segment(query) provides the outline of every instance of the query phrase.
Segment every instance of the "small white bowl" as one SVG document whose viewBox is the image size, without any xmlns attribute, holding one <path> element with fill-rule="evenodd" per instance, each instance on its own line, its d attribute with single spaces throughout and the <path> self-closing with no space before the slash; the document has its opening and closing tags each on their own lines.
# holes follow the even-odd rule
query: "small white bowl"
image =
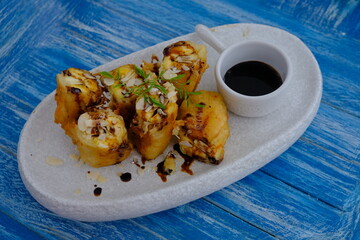
<svg viewBox="0 0 360 240">
<path fill-rule="evenodd" d="M 275 46 L 266 42 L 248 40 L 230 46 L 226 48 L 212 34 L 209 29 L 202 25 L 197 25 L 196 31 L 204 41 L 208 43 L 217 50 L 220 54 L 215 67 L 215 77 L 218 91 L 221 93 L 227 106 L 228 110 L 238 115 L 246 117 L 259 117 L 267 115 L 280 107 L 283 103 L 287 101 L 288 90 L 292 77 L 291 78 L 292 67 L 287 56 L 282 50 Z M 279 88 L 268 94 L 256 96 L 250 96 L 239 93 L 233 90 L 225 83 L 224 78 L 225 74 L 230 68 L 239 63 L 249 61 L 257 61 L 265 63 L 273 67 L 280 75 L 283 82 Z"/>
<path fill-rule="evenodd" d="M 290 62 L 285 54 L 281 50 L 274 46 L 264 42 L 254 41 L 245 41 L 231 46 L 222 52 L 217 62 L 215 69 L 215 76 L 218 90 L 222 95 L 226 103 L 229 110 L 238 115 L 249 117 L 260 117 L 268 114 L 280 107 L 280 105 L 286 102 L 287 91 L 291 80 L 291 67 Z M 239 93 L 231 89 L 224 81 L 225 74 L 230 68 L 239 63 L 247 61 L 256 61 L 263 62 L 271 66 L 278 71 L 283 82 L 279 88 L 268 94 L 256 96 L 250 96 Z"/>
</svg>

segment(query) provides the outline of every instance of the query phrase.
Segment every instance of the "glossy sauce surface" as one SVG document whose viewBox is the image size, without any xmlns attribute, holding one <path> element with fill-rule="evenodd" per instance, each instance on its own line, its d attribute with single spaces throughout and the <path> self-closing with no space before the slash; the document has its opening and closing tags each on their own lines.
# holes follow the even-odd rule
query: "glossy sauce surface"
<svg viewBox="0 0 360 240">
<path fill-rule="evenodd" d="M 195 159 L 191 157 L 186 155 L 181 152 L 179 144 L 175 144 L 173 147 L 175 151 L 176 151 L 183 157 L 184 161 L 182 165 L 181 166 L 181 171 L 190 174 L 188 175 L 193 175 L 193 171 L 190 168 L 192 164 L 195 160 Z"/>
<path fill-rule="evenodd" d="M 127 172 L 126 173 L 122 173 L 120 176 L 120 179 L 124 182 L 129 182 L 131 179 L 132 178 L 131 173 Z"/>
<path fill-rule="evenodd" d="M 242 62 L 235 65 L 228 70 L 225 75 L 224 78 L 225 83 L 233 90 L 241 94 L 252 96 L 259 96 L 271 93 L 281 86 L 283 81 L 279 73 L 271 66 L 265 63 L 257 61 L 249 61 L 245 62 Z"/>
<path fill-rule="evenodd" d="M 160 162 L 158 165 L 157 163 L 157 168 L 156 172 L 163 182 L 166 182 L 167 180 L 167 176 L 171 174 L 167 172 L 166 172 L 164 168 L 164 165 L 165 161 Z"/>
<path fill-rule="evenodd" d="M 102 188 L 101 187 L 97 187 L 97 185 L 94 190 L 94 196 L 99 197 L 100 196 L 102 192 Z"/>
</svg>

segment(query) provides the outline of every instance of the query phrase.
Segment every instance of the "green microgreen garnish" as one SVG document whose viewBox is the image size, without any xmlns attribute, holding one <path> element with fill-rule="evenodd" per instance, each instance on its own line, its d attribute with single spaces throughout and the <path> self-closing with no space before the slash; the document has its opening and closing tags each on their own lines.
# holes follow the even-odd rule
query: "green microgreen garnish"
<svg viewBox="0 0 360 240">
<path fill-rule="evenodd" d="M 120 68 L 118 68 L 116 72 L 116 75 L 115 80 L 120 81 L 121 77 L 120 72 Z"/>
<path fill-rule="evenodd" d="M 121 80 L 120 69 L 117 69 L 116 74 L 114 77 L 110 72 L 105 72 L 107 71 L 100 72 L 100 75 L 104 77 L 111 78 L 117 81 L 120 81 Z M 121 82 L 118 84 L 116 84 L 112 86 L 112 88 L 123 87 L 125 84 Z"/>
<path fill-rule="evenodd" d="M 116 84 L 112 86 L 112 88 L 116 88 L 125 86 L 125 83 L 118 83 L 120 84 Z"/>
<path fill-rule="evenodd" d="M 184 74 L 179 74 L 181 75 L 177 75 L 177 76 L 170 79 L 167 80 L 169 81 L 173 81 L 178 80 L 184 77 L 186 75 Z"/>
<path fill-rule="evenodd" d="M 101 74 L 99 75 L 101 75 L 108 78 L 114 78 L 114 77 L 111 73 L 104 71 L 99 73 Z"/>
<path fill-rule="evenodd" d="M 175 89 L 178 93 L 180 98 L 185 100 L 188 107 L 190 103 L 198 107 L 204 107 L 205 105 L 194 103 L 190 100 L 190 95 L 198 95 L 202 93 L 198 91 L 196 92 L 190 92 L 185 89 L 184 86 L 190 84 L 190 78 L 184 83 L 177 81 L 181 79 L 186 75 L 184 74 L 180 74 L 170 79 L 164 79 L 163 76 L 166 71 L 161 71 L 156 79 L 149 79 L 150 73 L 146 74 L 144 70 L 134 65 L 134 69 L 139 76 L 143 79 L 142 83 L 138 85 L 127 88 L 127 94 L 129 95 L 133 94 L 144 97 L 145 101 L 158 107 L 162 109 L 166 108 L 162 103 L 147 94 L 153 89 L 158 89 L 162 94 L 166 95 L 168 92 L 165 87 L 160 84 L 161 81 L 165 82 L 168 81 L 174 83 L 179 87 L 175 87 Z M 112 78 L 120 82 L 112 87 L 114 88 L 126 86 L 126 83 L 121 82 L 120 70 L 118 68 L 115 76 L 108 72 L 100 72 L 101 75 L 105 77 Z"/>
<path fill-rule="evenodd" d="M 205 104 L 203 104 L 191 103 L 194 104 L 196 107 L 201 108 L 205 107 Z"/>
<path fill-rule="evenodd" d="M 135 65 L 134 64 L 134 68 L 138 75 L 139 75 L 145 80 L 150 76 L 150 72 L 149 74 L 145 74 L 144 70 L 143 72 L 143 69 L 140 68 Z"/>
<path fill-rule="evenodd" d="M 161 108 L 161 109 L 165 109 L 166 107 L 158 101 L 153 98 L 149 96 L 150 97 L 148 97 L 153 104 Z"/>
<path fill-rule="evenodd" d="M 204 105 L 200 104 L 192 103 L 189 97 L 191 96 L 189 95 L 199 95 L 203 93 L 201 92 L 190 92 L 185 89 L 184 86 L 190 84 L 190 79 L 189 79 L 184 83 L 178 81 L 176 81 L 181 79 L 187 74 L 180 74 L 170 79 L 163 79 L 162 77 L 165 72 L 163 70 L 159 75 L 159 79 L 165 81 L 169 81 L 175 83 L 177 83 L 175 84 L 182 87 L 175 87 L 176 91 L 178 92 L 180 100 L 181 99 L 185 99 L 183 100 L 186 101 L 187 108 L 191 102 L 191 104 L 193 104 L 198 107 L 204 107 Z"/>
</svg>

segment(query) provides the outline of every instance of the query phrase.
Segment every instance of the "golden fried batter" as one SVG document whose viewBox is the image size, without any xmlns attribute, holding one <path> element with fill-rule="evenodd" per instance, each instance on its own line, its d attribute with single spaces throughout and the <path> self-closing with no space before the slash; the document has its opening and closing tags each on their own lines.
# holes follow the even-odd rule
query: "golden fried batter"
<svg viewBox="0 0 360 240">
<path fill-rule="evenodd" d="M 80 158 L 86 163 L 93 167 L 100 167 L 112 165 L 122 161 L 128 157 L 132 150 L 132 144 L 128 141 L 127 131 L 122 117 L 115 114 L 111 109 L 97 109 L 93 111 L 84 113 L 80 116 L 74 129 L 73 141 L 77 144 L 78 149 L 80 153 Z"/>
<path fill-rule="evenodd" d="M 87 71 L 74 68 L 66 69 L 56 76 L 57 86 L 55 97 L 57 103 L 57 107 L 55 113 L 55 123 L 61 124 L 62 127 L 67 135 L 71 136 L 71 129 L 81 114 L 96 105 L 100 104 L 104 101 L 103 92 L 97 81 L 96 77 Z"/>
<path fill-rule="evenodd" d="M 169 144 L 177 115 L 178 109 L 176 93 L 174 86 L 171 83 L 167 82 L 162 86 L 166 89 L 166 93 L 163 92 L 156 88 L 150 90 L 145 96 L 141 96 L 137 99 L 136 108 L 136 114 L 131 124 L 130 131 L 132 132 L 134 139 L 134 143 L 142 157 L 149 160 L 155 158 L 163 152 Z M 160 107 L 162 104 L 163 108 Z"/>
<path fill-rule="evenodd" d="M 121 115 L 124 119 L 125 123 L 127 127 L 129 126 L 131 121 L 135 114 L 135 103 L 138 96 L 132 92 L 131 89 L 143 83 L 143 80 L 141 76 L 139 76 L 135 70 L 135 65 L 131 64 L 127 64 L 119 67 L 115 69 L 110 72 L 114 78 L 110 78 L 103 76 L 101 78 L 101 82 L 107 87 L 109 92 L 111 96 L 111 107 L 116 113 Z"/>
<path fill-rule="evenodd" d="M 160 67 L 159 71 L 163 78 L 170 81 L 180 75 L 184 76 L 175 80 L 177 81 L 172 81 L 174 85 L 177 89 L 183 89 L 188 92 L 192 92 L 195 91 L 200 81 L 203 74 L 208 67 L 206 53 L 207 55 L 206 47 L 202 45 L 189 41 L 179 41 L 167 47 L 163 50 L 164 57 Z M 185 97 L 179 94 L 180 101 Z"/>
<path fill-rule="evenodd" d="M 185 100 L 179 108 L 178 119 L 173 133 L 179 138 L 180 149 L 182 153 L 207 163 L 219 164 L 224 159 L 224 147 L 229 134 L 228 113 L 222 97 L 219 93 L 208 91 L 199 91 L 202 93 L 198 95 L 192 95 L 190 98 L 191 104 L 187 105 Z"/>
</svg>

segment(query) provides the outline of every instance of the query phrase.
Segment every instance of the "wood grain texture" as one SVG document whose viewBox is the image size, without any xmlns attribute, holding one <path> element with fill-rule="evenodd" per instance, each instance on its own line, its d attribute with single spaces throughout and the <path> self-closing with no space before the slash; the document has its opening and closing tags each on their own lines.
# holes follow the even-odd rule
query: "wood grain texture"
<svg viewBox="0 0 360 240">
<path fill-rule="evenodd" d="M 0 217 L 0 229 L 1 239 L 15 240 L 18 239 L 27 239 L 31 240 L 36 239 L 46 239 L 42 237 L 44 236 L 39 235 L 25 226 L 21 224 L 17 223 L 17 221 L 9 216 L 1 212 Z"/>
<path fill-rule="evenodd" d="M 223 190 L 206 197 L 211 201 L 217 202 L 221 207 L 234 214 L 242 216 L 246 221 L 255 223 L 258 228 L 264 229 L 280 238 L 285 239 L 351 239 L 352 232 L 348 230 L 355 227 L 355 215 L 347 216 L 341 215 L 341 211 L 334 208 L 330 208 L 326 203 L 321 202 L 305 193 L 297 190 L 287 184 L 259 171 L 253 174 Z"/>
<path fill-rule="evenodd" d="M 360 235 L 360 91 L 360 0 L 347 1 L 327 0 L 309 1 L 285 0 L 255 1 L 216 0 L 206 1 L 170 1 L 108 0 L 90 1 L 50 0 L 18 1 L 0 1 L 0 111 L 0 164 L 0 238 L 11 239 L 239 239 L 359 239 Z M 134 219 L 101 223 L 87 223 L 63 219 L 45 209 L 31 197 L 25 188 L 18 173 L 16 154 L 17 144 L 22 127 L 37 104 L 56 87 L 55 76 L 60 71 L 70 67 L 89 69 L 125 55 L 193 31 L 196 24 L 201 23 L 211 27 L 239 22 L 245 22 L 265 24 L 281 28 L 299 37 L 313 52 L 322 70 L 324 85 L 322 103 L 317 116 L 306 132 L 289 150 L 257 172 L 230 186 L 197 201 L 166 211 Z"/>
<path fill-rule="evenodd" d="M 342 211 L 352 211 L 352 203 L 348 204 L 350 200 L 356 202 L 352 198 L 354 191 L 357 191 L 360 170 L 360 166 L 344 160 L 312 145 L 304 141 L 299 141 L 275 161 L 270 163 L 262 169 L 262 171 L 309 195 L 332 206 Z"/>
</svg>

